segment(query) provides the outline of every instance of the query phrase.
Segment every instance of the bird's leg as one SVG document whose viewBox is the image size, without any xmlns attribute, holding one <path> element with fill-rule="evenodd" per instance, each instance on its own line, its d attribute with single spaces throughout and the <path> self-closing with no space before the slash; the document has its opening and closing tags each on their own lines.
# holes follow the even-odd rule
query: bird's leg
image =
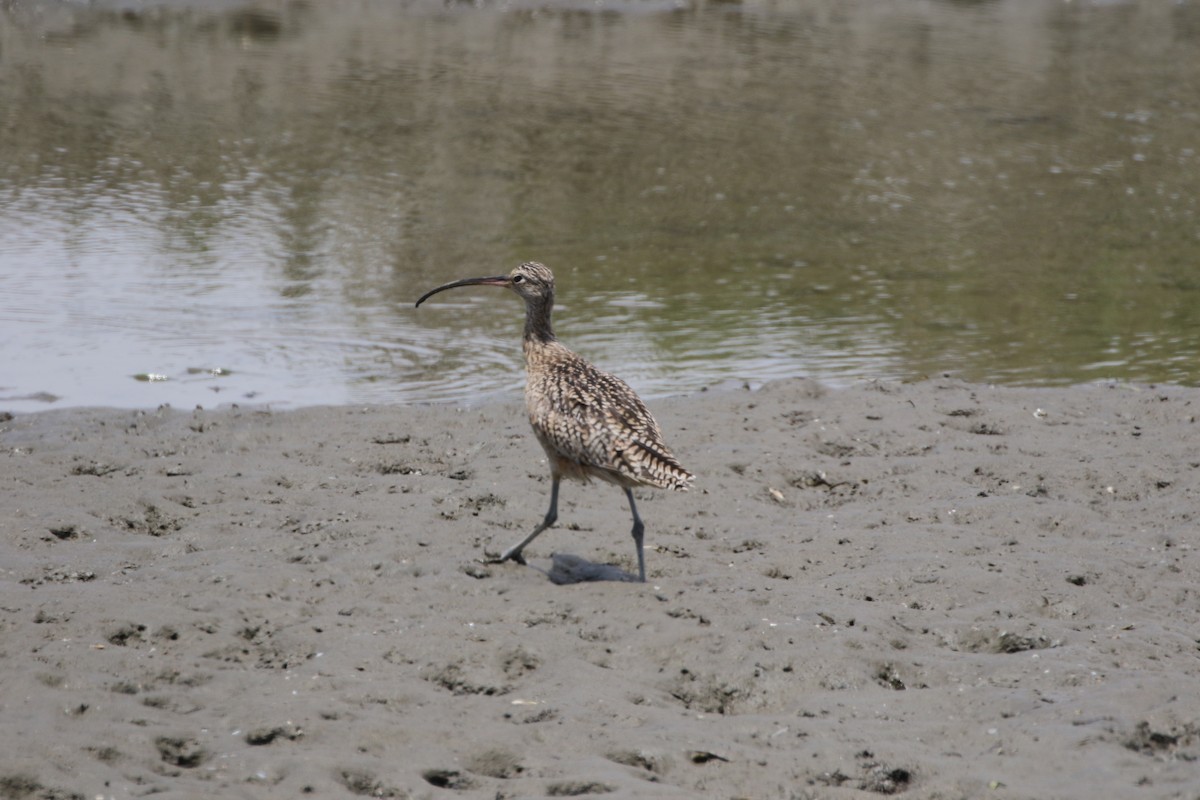
<svg viewBox="0 0 1200 800">
<path fill-rule="evenodd" d="M 632 535 L 636 546 L 639 574 L 640 581 L 644 583 L 646 579 L 643 547 L 644 533 L 644 525 L 638 513 L 631 488 L 626 487 L 625 491 L 633 517 L 633 522 Z"/>
<path fill-rule="evenodd" d="M 501 563 L 508 560 L 513 560 L 520 564 L 526 563 L 522 554 L 523 548 L 531 542 L 546 529 L 553 525 L 557 519 L 557 509 L 560 479 L 557 475 L 553 475 L 552 482 L 550 506 L 542 522 L 523 540 L 518 544 L 504 551 L 499 558 L 492 563 Z"/>
</svg>

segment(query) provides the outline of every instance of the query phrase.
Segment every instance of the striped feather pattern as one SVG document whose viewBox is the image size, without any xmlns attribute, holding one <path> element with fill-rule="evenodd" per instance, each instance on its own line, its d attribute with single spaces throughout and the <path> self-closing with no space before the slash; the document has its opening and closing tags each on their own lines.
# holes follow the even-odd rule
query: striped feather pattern
<svg viewBox="0 0 1200 800">
<path fill-rule="evenodd" d="M 530 423 L 552 463 L 566 476 L 585 479 L 595 477 L 623 486 L 651 486 L 668 489 L 687 490 L 694 476 L 681 465 L 664 442 L 660 428 L 636 393 L 623 381 L 598 369 L 556 341 L 526 340 L 527 382 L 525 396 Z"/>
</svg>

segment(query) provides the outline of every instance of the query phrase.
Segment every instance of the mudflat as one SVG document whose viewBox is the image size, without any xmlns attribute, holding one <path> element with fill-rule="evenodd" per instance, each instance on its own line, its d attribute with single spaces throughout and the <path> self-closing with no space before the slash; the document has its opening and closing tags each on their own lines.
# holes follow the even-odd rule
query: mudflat
<svg viewBox="0 0 1200 800">
<path fill-rule="evenodd" d="M 529 566 L 481 562 L 523 537 L 545 514 L 550 480 L 518 399 L 480 407 L 330 407 L 283 411 L 254 408 L 53 411 L 0 416 L 0 798 L 246 797 L 514 797 L 612 795 L 632 797 L 1196 798 L 1200 770 L 1200 592 L 1196 551 L 1200 487 L 1200 395 L 1192 388 L 1119 384 L 1039 389 L 1004 388 L 933 379 L 911 384 L 871 383 L 833 391 L 800 379 L 749 391 L 722 389 L 650 403 L 673 450 L 698 479 L 691 493 L 639 493 L 646 528 L 648 583 L 623 581 L 635 565 L 628 510 L 618 488 L 564 483 L 558 524 L 528 548 Z"/>
</svg>

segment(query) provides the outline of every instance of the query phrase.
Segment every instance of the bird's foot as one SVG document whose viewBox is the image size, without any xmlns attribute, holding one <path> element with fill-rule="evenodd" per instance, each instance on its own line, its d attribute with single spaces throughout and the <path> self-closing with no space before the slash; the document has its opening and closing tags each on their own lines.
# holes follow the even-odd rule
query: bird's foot
<svg viewBox="0 0 1200 800">
<path fill-rule="evenodd" d="M 526 565 L 526 561 L 523 555 L 520 551 L 508 551 L 498 556 L 493 556 L 487 555 L 485 558 L 479 559 L 480 563 L 487 565 L 495 565 L 504 563 L 508 561 L 513 561 L 521 565 Z"/>
</svg>

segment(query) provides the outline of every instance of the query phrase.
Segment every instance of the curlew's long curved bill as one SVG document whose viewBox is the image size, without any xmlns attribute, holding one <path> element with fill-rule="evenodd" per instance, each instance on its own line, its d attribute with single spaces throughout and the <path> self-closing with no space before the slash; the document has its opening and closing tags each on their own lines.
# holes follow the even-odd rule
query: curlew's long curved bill
<svg viewBox="0 0 1200 800">
<path fill-rule="evenodd" d="M 450 289 L 464 286 L 475 285 L 508 286 L 509 279 L 507 275 L 500 276 L 473 278 L 458 280 L 433 289 L 421 296 L 416 302 L 415 306 L 418 307 L 428 298 L 437 293 Z"/>
</svg>

